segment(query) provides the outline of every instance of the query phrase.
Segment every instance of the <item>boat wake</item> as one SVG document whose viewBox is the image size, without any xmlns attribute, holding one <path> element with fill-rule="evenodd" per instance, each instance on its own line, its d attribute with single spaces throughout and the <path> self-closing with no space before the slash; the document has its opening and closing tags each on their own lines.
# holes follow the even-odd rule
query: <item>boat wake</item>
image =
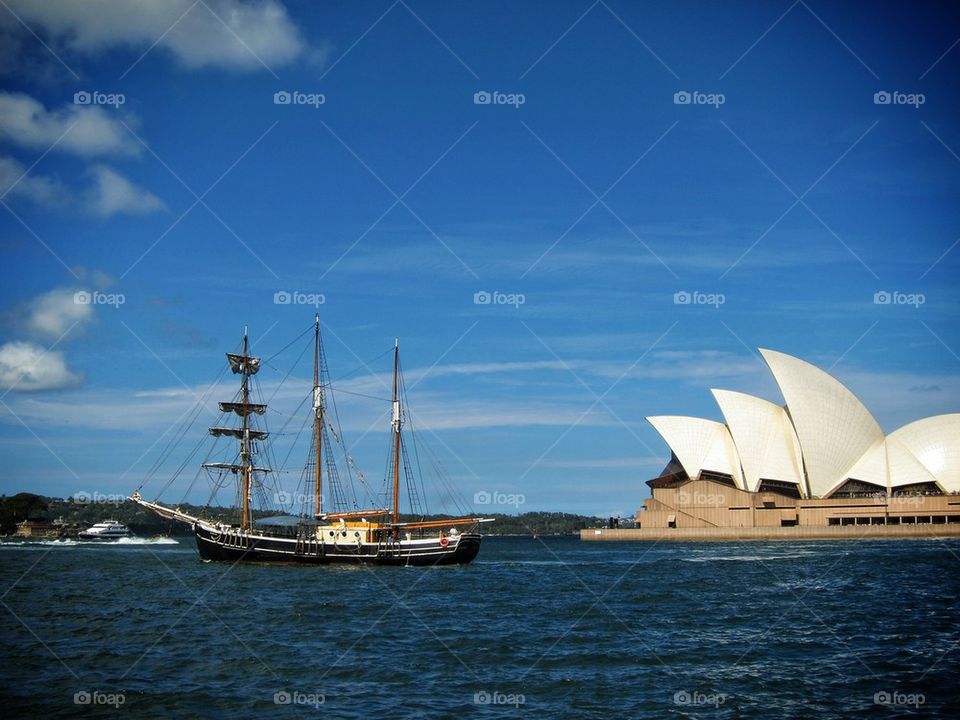
<svg viewBox="0 0 960 720">
<path fill-rule="evenodd" d="M 159 536 L 150 538 L 128 537 L 120 538 L 114 542 L 105 544 L 130 545 L 175 545 L 180 544 L 176 539 L 166 536 Z"/>
<path fill-rule="evenodd" d="M 129 546 L 178 545 L 179 541 L 173 538 L 164 536 L 147 538 L 135 537 L 127 537 L 105 540 L 92 540 L 80 541 L 73 539 L 7 541 L 0 543 L 0 547 L 11 548 L 57 547 Z"/>
</svg>

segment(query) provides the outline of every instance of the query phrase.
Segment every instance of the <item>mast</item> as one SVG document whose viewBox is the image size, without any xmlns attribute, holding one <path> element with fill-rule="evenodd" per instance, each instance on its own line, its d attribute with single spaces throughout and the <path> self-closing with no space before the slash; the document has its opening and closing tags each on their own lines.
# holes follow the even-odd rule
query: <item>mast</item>
<svg viewBox="0 0 960 720">
<path fill-rule="evenodd" d="M 399 361 L 398 350 L 398 338 L 395 338 L 394 368 L 393 389 L 392 422 L 394 437 L 394 467 L 393 490 L 393 524 L 397 524 L 399 520 L 399 485 L 401 450 L 401 437 L 400 433 L 401 421 L 400 404 L 398 392 Z"/>
<path fill-rule="evenodd" d="M 241 495 L 241 527 L 245 530 L 252 528 L 252 496 L 253 474 L 257 472 L 271 472 L 270 468 L 257 466 L 254 461 L 255 448 L 253 441 L 267 439 L 268 432 L 251 428 L 250 414 L 264 415 L 267 405 L 250 402 L 249 378 L 258 372 L 260 367 L 260 359 L 249 355 L 248 328 L 244 326 L 243 354 L 226 353 L 233 374 L 241 374 L 240 402 L 219 402 L 220 412 L 233 413 L 241 417 L 240 427 L 209 427 L 209 433 L 216 437 L 229 436 L 238 440 L 240 444 L 240 463 L 220 462 L 202 463 L 204 468 L 228 471 L 238 475 Z"/>
<path fill-rule="evenodd" d="M 241 526 L 244 530 L 250 529 L 250 506 L 252 487 L 251 453 L 248 411 L 241 414 L 242 422 L 241 453 L 242 477 L 243 484 L 242 491 L 242 503 Z M 249 376 L 245 370 L 242 374 L 241 395 L 241 400 L 244 406 L 249 406 Z M 245 364 L 248 357 L 249 344 L 247 327 L 245 324 L 244 331 L 243 357 Z"/>
<path fill-rule="evenodd" d="M 315 318 L 315 352 L 313 397 L 313 404 L 315 416 L 315 436 L 316 440 L 315 451 L 315 516 L 319 519 L 322 513 L 322 446 L 323 410 L 322 393 L 319 378 L 319 340 L 320 328 L 319 313 Z"/>
</svg>

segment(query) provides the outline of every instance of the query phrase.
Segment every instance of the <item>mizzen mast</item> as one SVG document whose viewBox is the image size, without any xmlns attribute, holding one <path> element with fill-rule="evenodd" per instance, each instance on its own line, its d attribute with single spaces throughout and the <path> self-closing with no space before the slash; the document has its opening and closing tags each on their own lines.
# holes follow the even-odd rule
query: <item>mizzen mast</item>
<svg viewBox="0 0 960 720">
<path fill-rule="evenodd" d="M 398 338 L 395 338 L 393 390 L 392 417 L 392 425 L 394 436 L 394 465 L 392 518 L 395 526 L 399 521 L 399 484 L 401 453 L 401 412 L 398 389 L 399 367 Z"/>
</svg>

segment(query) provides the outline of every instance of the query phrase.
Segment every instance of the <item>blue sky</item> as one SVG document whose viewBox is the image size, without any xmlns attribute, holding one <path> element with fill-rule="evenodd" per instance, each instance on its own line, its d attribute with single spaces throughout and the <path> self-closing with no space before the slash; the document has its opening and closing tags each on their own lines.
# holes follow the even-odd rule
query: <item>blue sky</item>
<svg viewBox="0 0 960 720">
<path fill-rule="evenodd" d="M 521 508 L 627 514 L 637 508 L 670 452 L 644 418 L 659 413 L 721 418 L 708 389 L 720 386 L 782 400 L 755 348 L 777 348 L 829 369 L 861 397 L 887 431 L 927 415 L 957 411 L 960 380 L 958 269 L 960 265 L 960 129 L 957 122 L 960 16 L 942 3 L 623 3 L 252 2 L 179 0 L 143 10 L 115 0 L 81 4 L 8 0 L 0 10 L 2 89 L 0 96 L 0 321 L 0 492 L 121 493 L 136 488 L 159 455 L 152 443 L 197 401 L 248 323 L 257 351 L 270 356 L 311 323 L 314 306 L 274 304 L 276 292 L 319 293 L 331 372 L 344 389 L 379 397 L 394 335 L 400 336 L 414 419 L 465 497 L 496 491 L 524 495 Z M 344 394 L 339 409 L 354 457 L 371 479 L 381 474 L 387 440 L 383 401 Z M 123 297 L 123 305 L 76 305 L 73 294 L 82 290 Z M 476 292 L 522 295 L 521 305 L 475 304 Z M 193 445 L 188 441 L 168 463 L 173 470 Z M 293 93 L 302 103 L 275 104 L 280 92 Z M 178 501 L 192 473 L 168 495 Z M 483 91 L 504 102 L 475 103 Z"/>
</svg>

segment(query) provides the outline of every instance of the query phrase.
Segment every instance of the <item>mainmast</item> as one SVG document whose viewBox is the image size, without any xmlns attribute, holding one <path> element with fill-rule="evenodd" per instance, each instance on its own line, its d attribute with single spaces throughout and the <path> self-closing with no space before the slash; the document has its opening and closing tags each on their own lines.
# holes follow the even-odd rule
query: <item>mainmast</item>
<svg viewBox="0 0 960 720">
<path fill-rule="evenodd" d="M 393 524 L 397 524 L 399 520 L 399 486 L 401 451 L 401 437 L 400 433 L 401 423 L 401 413 L 398 389 L 399 367 L 398 338 L 395 338 L 393 391 L 392 424 L 394 435 L 394 467 L 393 490 Z"/>
<path fill-rule="evenodd" d="M 245 325 L 242 355 L 226 353 L 233 373 L 241 375 L 240 402 L 219 402 L 220 412 L 233 412 L 241 417 L 241 428 L 215 427 L 209 429 L 210 434 L 218 437 L 228 435 L 238 439 L 240 443 L 240 464 L 218 462 L 204 463 L 203 467 L 229 471 L 239 474 L 241 489 L 241 527 L 248 531 L 252 525 L 252 480 L 254 472 L 270 472 L 269 468 L 255 466 L 254 461 L 254 446 L 252 441 L 265 439 L 269 433 L 250 428 L 250 413 L 263 415 L 267 405 L 250 402 L 249 378 L 258 372 L 260 365 L 260 359 L 249 355 L 248 331 Z"/>
<path fill-rule="evenodd" d="M 314 512 L 318 520 L 322 514 L 322 447 L 323 413 L 324 412 L 322 390 L 320 385 L 319 370 L 320 358 L 319 351 L 320 326 L 319 313 L 315 318 L 315 352 L 313 397 L 313 405 L 315 416 L 315 503 Z"/>
<path fill-rule="evenodd" d="M 247 411 L 241 414 L 242 426 L 241 448 L 240 452 L 242 471 L 242 503 L 241 526 L 244 530 L 250 528 L 250 510 L 252 489 L 251 454 L 251 449 L 249 433 L 249 420 Z M 241 401 L 244 406 L 249 406 L 249 374 L 242 372 Z M 248 357 L 249 344 L 247 326 L 244 327 L 243 355 L 245 362 Z"/>
</svg>

